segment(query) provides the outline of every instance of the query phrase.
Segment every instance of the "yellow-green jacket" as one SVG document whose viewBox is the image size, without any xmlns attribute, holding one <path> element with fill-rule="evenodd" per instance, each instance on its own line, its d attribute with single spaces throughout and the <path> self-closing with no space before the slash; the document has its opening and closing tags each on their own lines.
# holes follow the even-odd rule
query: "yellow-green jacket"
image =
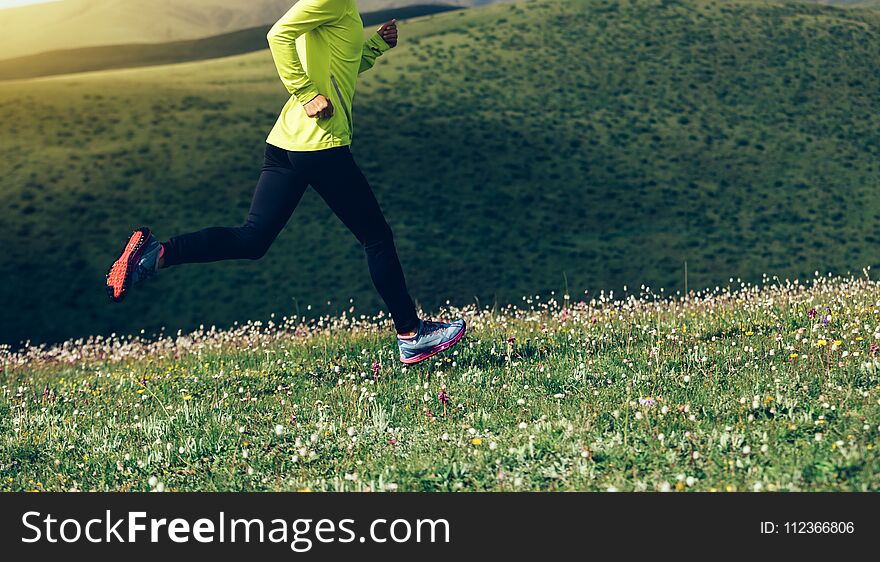
<svg viewBox="0 0 880 562">
<path fill-rule="evenodd" d="M 272 55 L 280 78 L 291 95 L 267 139 L 268 143 L 290 151 L 311 151 L 352 144 L 352 102 L 359 73 L 371 68 L 376 58 L 390 47 L 377 32 L 364 42 L 363 25 L 355 0 L 299 0 L 270 30 L 267 37 Z M 320 93 L 329 99 L 334 109 L 332 118 L 314 118 L 307 116 L 303 106 Z"/>
</svg>

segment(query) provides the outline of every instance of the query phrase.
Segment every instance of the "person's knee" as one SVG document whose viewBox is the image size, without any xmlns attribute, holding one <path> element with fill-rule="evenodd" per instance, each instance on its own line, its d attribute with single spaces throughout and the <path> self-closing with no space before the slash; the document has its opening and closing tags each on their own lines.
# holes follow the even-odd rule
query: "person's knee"
<svg viewBox="0 0 880 562">
<path fill-rule="evenodd" d="M 251 244 L 248 248 L 246 254 L 246 259 L 254 260 L 258 260 L 265 256 L 268 251 L 270 244 L 262 241 L 258 241 Z"/>
<path fill-rule="evenodd" d="M 386 223 L 381 227 L 375 230 L 363 238 L 362 244 L 367 252 L 394 246 L 394 236 L 392 230 Z"/>
<path fill-rule="evenodd" d="M 239 232 L 241 256 L 243 259 L 257 260 L 261 259 L 266 253 L 274 240 L 274 236 L 272 236 L 262 230 L 249 225 L 244 225 Z"/>
</svg>

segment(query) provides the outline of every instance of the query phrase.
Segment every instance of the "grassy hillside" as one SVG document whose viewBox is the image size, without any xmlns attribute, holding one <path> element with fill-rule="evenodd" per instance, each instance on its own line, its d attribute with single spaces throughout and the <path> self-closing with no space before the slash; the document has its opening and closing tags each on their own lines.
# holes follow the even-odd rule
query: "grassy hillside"
<svg viewBox="0 0 880 562">
<path fill-rule="evenodd" d="M 270 26 L 263 25 L 204 38 L 163 43 L 124 44 L 53 51 L 0 61 L 0 80 L 19 79 L 102 70 L 168 64 L 231 56 L 266 49 L 266 35 Z M 375 11 L 362 14 L 364 26 L 375 27 L 393 18 L 399 20 L 459 9 L 458 7 L 444 4 L 420 4 Z"/>
<path fill-rule="evenodd" d="M 880 17 L 872 11 L 766 2 L 578 0 L 499 5 L 434 16 L 401 25 L 402 43 L 362 78 L 355 104 L 355 153 L 389 217 L 414 296 L 429 310 L 446 302 L 508 302 L 534 292 L 649 286 L 683 290 L 685 260 L 690 288 L 713 285 L 732 276 L 795 275 L 820 270 L 846 271 L 877 262 L 880 119 Z M 58 339 L 78 335 L 219 325 L 276 314 L 314 314 L 327 305 L 370 313 L 379 309 L 359 246 L 311 191 L 263 261 L 187 266 L 166 272 L 121 306 L 110 306 L 101 287 L 106 267 L 131 227 L 146 223 L 162 237 L 215 224 L 238 224 L 244 219 L 261 161 L 264 139 L 286 97 L 266 51 L 215 61 L 0 84 L 0 215 L 1 341 Z"/>
<path fill-rule="evenodd" d="M 321 325 L 278 318 L 276 324 L 244 326 L 229 332 L 202 332 L 152 343 L 125 339 L 99 340 L 13 355 L 0 353 L 0 491 L 105 490 L 133 491 L 320 490 L 473 491 L 493 490 L 750 491 L 880 491 L 880 377 L 877 340 L 880 336 L 880 286 L 864 277 L 714 291 L 687 299 L 659 299 L 649 294 L 588 301 L 545 295 L 498 314 L 470 307 L 463 312 L 473 330 L 453 352 L 426 365 L 401 369 L 388 323 L 325 318 Z"/>
<path fill-rule="evenodd" d="M 201 38 L 263 25 L 273 22 L 293 4 L 296 0 L 186 0 L 64 0 L 62 1 L 0 10 L 0 58 L 14 58 L 55 50 L 132 43 L 155 43 Z M 424 0 L 358 0 L 359 11 L 366 12 L 423 3 Z M 492 0 L 441 0 L 442 3 L 466 6 L 486 3 Z"/>
</svg>

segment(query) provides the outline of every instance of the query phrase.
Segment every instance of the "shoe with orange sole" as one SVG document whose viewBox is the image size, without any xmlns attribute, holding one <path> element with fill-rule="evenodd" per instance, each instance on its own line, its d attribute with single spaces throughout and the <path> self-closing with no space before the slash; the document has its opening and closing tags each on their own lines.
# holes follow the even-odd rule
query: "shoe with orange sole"
<svg viewBox="0 0 880 562">
<path fill-rule="evenodd" d="M 119 257 L 110 268 L 106 277 L 106 288 L 109 298 L 114 302 L 122 302 L 131 286 L 153 276 L 158 270 L 158 262 L 162 247 L 148 228 L 143 227 L 135 230 L 130 236 L 122 252 Z"/>
</svg>

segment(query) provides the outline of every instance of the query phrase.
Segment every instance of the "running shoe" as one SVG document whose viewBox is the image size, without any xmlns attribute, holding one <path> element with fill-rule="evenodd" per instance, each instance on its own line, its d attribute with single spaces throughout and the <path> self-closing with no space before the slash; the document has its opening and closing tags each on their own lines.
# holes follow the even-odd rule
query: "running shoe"
<svg viewBox="0 0 880 562">
<path fill-rule="evenodd" d="M 143 227 L 136 230 L 131 234 L 124 249 L 118 259 L 112 265 L 106 277 L 106 288 L 109 298 L 114 302 L 122 302 L 131 286 L 155 275 L 158 270 L 158 262 L 162 247 L 148 228 Z"/>
<path fill-rule="evenodd" d="M 419 363 L 451 347 L 460 341 L 466 331 L 466 326 L 464 320 L 460 319 L 450 323 L 446 323 L 427 321 L 421 321 L 419 328 L 414 336 L 410 338 L 398 338 L 401 362 L 408 365 Z"/>
</svg>

